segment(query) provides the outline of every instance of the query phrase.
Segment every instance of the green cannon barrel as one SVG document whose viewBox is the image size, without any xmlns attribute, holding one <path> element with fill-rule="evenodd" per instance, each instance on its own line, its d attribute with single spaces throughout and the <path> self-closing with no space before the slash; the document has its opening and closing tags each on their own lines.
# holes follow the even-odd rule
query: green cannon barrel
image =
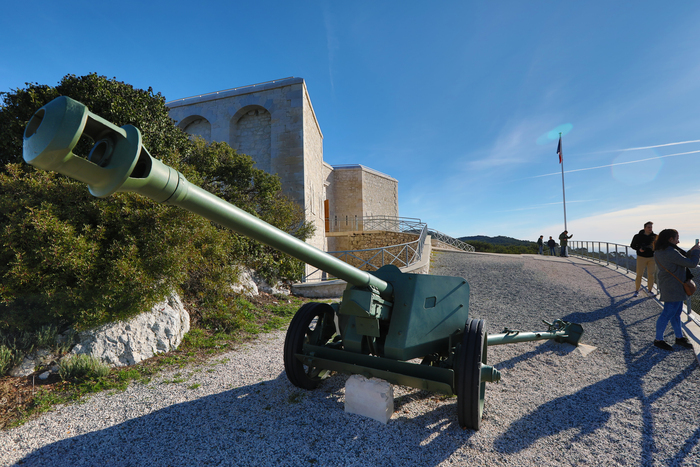
<svg viewBox="0 0 700 467">
<path fill-rule="evenodd" d="M 130 125 L 119 127 L 90 112 L 84 104 L 61 95 L 37 111 L 27 125 L 24 136 L 23 157 L 26 162 L 38 168 L 57 172 L 88 184 L 91 195 L 104 198 L 117 191 L 135 192 L 161 203 L 176 205 L 279 250 L 359 287 L 375 287 L 383 298 L 391 301 L 393 290 L 390 284 L 365 271 L 360 270 L 282 231 L 210 193 L 188 182 L 182 174 L 151 156 L 142 144 L 140 130 Z M 86 159 L 71 152 L 84 133 L 96 142 Z"/>
</svg>

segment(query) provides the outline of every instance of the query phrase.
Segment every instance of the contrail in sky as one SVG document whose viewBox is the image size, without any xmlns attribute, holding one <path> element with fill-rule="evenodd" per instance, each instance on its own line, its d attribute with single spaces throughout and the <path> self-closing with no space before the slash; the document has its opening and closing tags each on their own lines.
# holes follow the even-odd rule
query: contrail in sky
<svg viewBox="0 0 700 467">
<path fill-rule="evenodd" d="M 647 149 L 648 149 L 671 146 L 684 144 L 695 143 L 700 142 L 700 140 L 691 140 L 693 141 L 677 142 L 664 144 L 651 146 L 641 147 L 623 149 L 615 151 L 608 151 L 610 152 L 625 151 L 629 151 Z"/>
<path fill-rule="evenodd" d="M 566 170 L 565 173 L 569 173 L 592 170 L 622 165 L 638 163 L 653 160 L 671 157 L 691 154 L 700 153 L 700 150 L 672 154 L 647 158 L 639 160 L 623 162 L 614 163 L 600 166 L 570 170 Z M 562 172 L 556 172 L 552 173 L 529 177 L 524 178 L 537 178 L 556 175 L 558 175 Z M 634 149 L 647 149 L 645 148 L 631 148 L 623 151 L 628 151 Z M 669 143 L 671 144 L 661 146 L 665 146 L 679 144 L 685 144 L 683 143 Z M 659 146 L 651 146 L 648 148 L 659 147 Z"/>
</svg>

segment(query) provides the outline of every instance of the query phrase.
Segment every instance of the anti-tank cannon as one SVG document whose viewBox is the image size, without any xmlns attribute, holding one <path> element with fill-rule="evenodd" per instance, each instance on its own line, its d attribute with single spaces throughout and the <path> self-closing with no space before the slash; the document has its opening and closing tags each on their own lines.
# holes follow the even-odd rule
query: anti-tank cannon
<svg viewBox="0 0 700 467">
<path fill-rule="evenodd" d="M 551 338 L 577 345 L 583 332 L 581 325 L 558 320 L 548 325 L 548 330 L 537 333 L 504 332 L 498 335 L 487 335 L 484 320 L 469 319 L 469 284 L 461 277 L 408 274 L 389 264 L 372 273 L 360 270 L 270 225 L 210 193 L 188 182 L 182 174 L 152 157 L 142 143 L 139 130 L 131 125 L 119 127 L 90 112 L 83 104 L 62 95 L 39 109 L 28 123 L 24 136 L 24 160 L 38 168 L 55 171 L 86 183 L 93 196 L 104 197 L 116 192 L 135 192 L 161 203 L 176 205 L 289 254 L 349 283 L 339 304 L 309 303 L 300 308 L 290 323 L 284 344 L 284 366 L 289 381 L 299 388 L 313 389 L 334 371 L 380 378 L 392 383 L 457 396 L 458 421 L 461 427 L 479 429 L 484 403 L 485 383 L 500 381 L 500 371 L 487 364 L 487 346 Z M 71 152 L 84 134 L 95 142 L 86 158 Z"/>
</svg>

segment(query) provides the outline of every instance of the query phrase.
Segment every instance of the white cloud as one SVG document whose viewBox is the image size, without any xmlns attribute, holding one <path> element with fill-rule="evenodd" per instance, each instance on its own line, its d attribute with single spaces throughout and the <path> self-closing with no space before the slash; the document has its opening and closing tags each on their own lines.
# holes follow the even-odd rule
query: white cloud
<svg viewBox="0 0 700 467">
<path fill-rule="evenodd" d="M 477 160 L 473 160 L 468 163 L 468 170 L 480 170 L 512 164 L 532 163 L 532 157 L 525 151 L 536 151 L 539 149 L 534 145 L 535 137 L 543 131 L 540 130 L 548 125 L 534 118 L 530 118 L 511 125 L 506 125 L 496 139 L 491 149 L 479 151 L 488 153 L 485 157 Z"/>
<path fill-rule="evenodd" d="M 634 234 L 642 229 L 645 222 L 650 221 L 654 222 L 654 231 L 657 233 L 663 229 L 670 228 L 678 230 L 680 235 L 680 247 L 687 248 L 693 245 L 695 238 L 700 238 L 700 190 L 690 190 L 686 196 L 662 199 L 653 204 L 645 204 L 626 209 L 606 213 L 573 220 L 567 222 L 569 232 L 575 236 L 571 240 L 612 242 L 628 246 Z M 547 226 L 543 231 L 560 233 L 563 229 L 561 224 Z"/>
</svg>

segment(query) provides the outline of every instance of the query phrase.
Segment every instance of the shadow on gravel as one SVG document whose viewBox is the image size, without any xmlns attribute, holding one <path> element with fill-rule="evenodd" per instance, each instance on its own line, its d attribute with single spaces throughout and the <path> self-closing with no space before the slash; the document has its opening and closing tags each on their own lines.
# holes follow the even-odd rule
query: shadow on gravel
<svg viewBox="0 0 700 467">
<path fill-rule="evenodd" d="M 644 394 L 644 378 L 670 354 L 651 346 L 652 333 L 639 337 L 630 333 L 630 328 L 648 319 L 625 322 L 624 311 L 648 299 L 644 298 L 633 299 L 629 293 L 619 297 L 611 295 L 603 282 L 583 266 L 578 266 L 595 279 L 610 300 L 610 306 L 584 313 L 573 313 L 564 317 L 566 321 L 592 324 L 608 318 L 616 320 L 624 342 L 624 355 L 627 372 L 613 376 L 586 387 L 574 394 L 552 400 L 540 406 L 533 412 L 513 423 L 508 430 L 495 440 L 494 447 L 501 453 L 514 454 L 526 449 L 540 439 L 571 429 L 579 430 L 570 443 L 578 442 L 585 436 L 605 426 L 611 415 L 606 409 L 627 400 L 641 401 L 643 425 L 641 459 L 653 459 L 656 452 L 654 414 L 651 405 L 672 390 L 698 368 L 695 358 L 687 367 L 681 369 L 663 386 L 651 394 Z M 667 459 L 666 465 L 681 465 L 690 451 L 700 443 L 700 428 L 690 436 L 672 459 Z M 508 368 L 539 353 L 549 343 L 544 343 L 536 350 L 501 363 L 498 367 Z M 652 327 L 658 317 L 653 315 Z M 632 351 L 633 343 L 638 350 Z M 619 390 L 626 387 L 625 393 Z"/>
<path fill-rule="evenodd" d="M 44 446 L 23 459 L 19 464 L 27 466 L 179 466 L 228 465 L 242 466 L 371 465 L 393 466 L 420 465 L 437 465 L 449 458 L 465 441 L 464 432 L 457 427 L 455 404 L 435 399 L 435 409 L 424 415 L 404 419 L 403 410 L 415 399 L 423 399 L 434 395 L 419 391 L 399 398 L 399 409 L 387 425 L 359 416 L 345 413 L 341 397 L 346 378 L 336 375 L 312 393 L 293 387 L 283 373 L 275 379 L 176 404 L 104 429 L 76 436 Z M 64 426 L 66 433 L 76 427 Z M 111 407 L 109 412 L 113 413 L 119 408 Z"/>
</svg>

